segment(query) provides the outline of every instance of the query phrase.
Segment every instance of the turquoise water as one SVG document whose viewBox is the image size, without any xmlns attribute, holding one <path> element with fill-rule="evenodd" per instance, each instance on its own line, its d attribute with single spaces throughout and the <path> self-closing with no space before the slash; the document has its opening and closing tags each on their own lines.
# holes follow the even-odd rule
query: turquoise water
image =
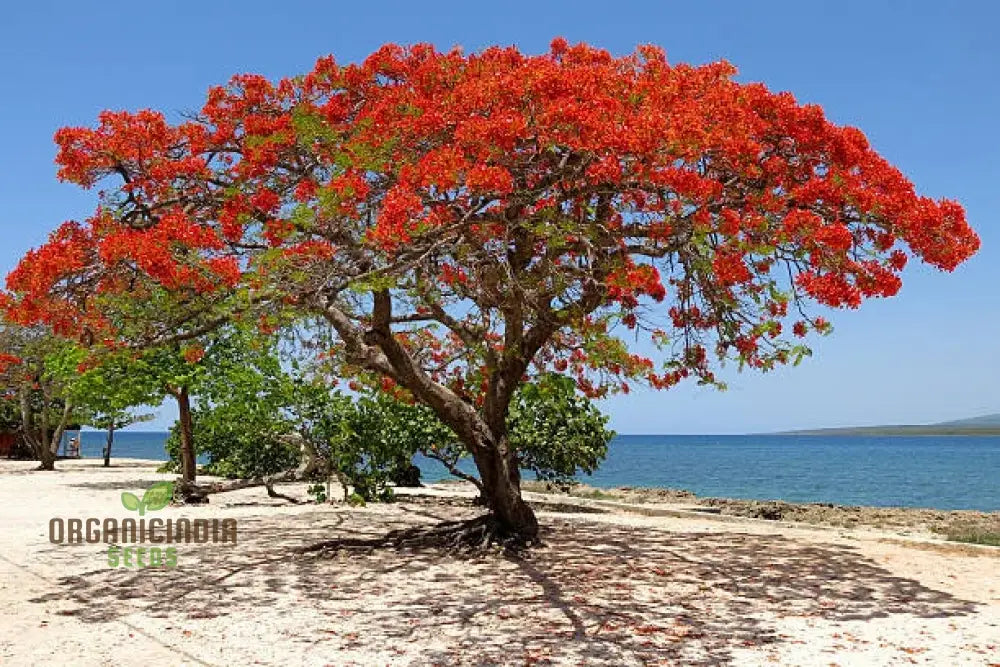
<svg viewBox="0 0 1000 667">
<path fill-rule="evenodd" d="M 1000 510 L 1000 437 L 954 437 L 718 436 L 629 435 L 616 438 L 600 471 L 580 481 L 599 487 L 633 486 L 683 488 L 700 495 L 753 499 L 769 499 L 861 505 L 927 507 L 950 509 Z M 124 433 L 117 434 L 113 456 L 163 460 L 165 433 Z M 83 433 L 82 455 L 99 458 L 105 438 L 101 433 Z M 426 482 L 447 478 L 447 472 L 436 462 L 417 458 Z M 466 462 L 462 467 L 470 473 L 475 469 Z"/>
<path fill-rule="evenodd" d="M 165 450 L 165 444 L 168 436 L 167 432 L 136 432 L 124 431 L 115 434 L 112 450 L 112 458 L 129 458 L 165 461 L 169 458 Z M 65 433 L 59 455 L 65 454 L 67 443 L 70 437 L 81 436 L 80 455 L 85 458 L 101 458 L 106 441 L 106 433 L 102 432 L 79 432 Z M 205 457 L 199 457 L 199 463 L 203 464 L 208 462 Z"/>
</svg>

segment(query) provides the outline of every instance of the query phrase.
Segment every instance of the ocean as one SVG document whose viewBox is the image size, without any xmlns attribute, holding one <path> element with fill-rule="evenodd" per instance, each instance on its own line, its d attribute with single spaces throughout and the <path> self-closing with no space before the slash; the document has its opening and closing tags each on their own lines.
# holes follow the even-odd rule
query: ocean
<svg viewBox="0 0 1000 667">
<path fill-rule="evenodd" d="M 1000 511 L 1000 437 L 954 436 L 752 436 L 672 435 L 622 435 L 615 439 L 603 464 L 594 475 L 581 477 L 582 482 L 602 488 L 624 486 L 686 489 L 699 495 L 749 499 L 779 499 L 797 502 L 824 502 L 855 505 L 919 507 Z M 116 434 L 113 456 L 165 461 L 164 445 L 167 433 L 123 432 Z M 100 458 L 104 442 L 104 433 L 86 432 L 82 434 L 82 456 Z M 448 479 L 448 473 L 437 462 L 417 457 L 425 481 Z M 470 462 L 463 462 L 462 469 L 475 471 Z"/>
</svg>

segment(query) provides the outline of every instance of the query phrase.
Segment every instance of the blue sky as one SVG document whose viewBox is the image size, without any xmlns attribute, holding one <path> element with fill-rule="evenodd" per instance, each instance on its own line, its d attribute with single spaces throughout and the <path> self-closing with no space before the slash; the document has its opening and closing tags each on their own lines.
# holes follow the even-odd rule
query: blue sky
<svg viewBox="0 0 1000 667">
<path fill-rule="evenodd" d="M 799 367 L 765 375 L 726 373 L 731 390 L 721 393 L 688 385 L 666 392 L 642 391 L 603 403 L 621 433 L 740 433 L 804 427 L 886 423 L 921 423 L 1000 411 L 1000 294 L 1000 232 L 996 221 L 1000 203 L 1000 44 L 996 37 L 1000 5 L 987 0 L 959 2 L 602 2 L 409 2 L 403 3 L 171 2 L 130 3 L 31 2 L 6 5 L 0 29 L 0 83 L 5 87 L 0 112 L 0 270 L 6 273 L 59 222 L 90 213 L 95 195 L 55 181 L 53 134 L 59 126 L 91 124 L 100 110 L 151 107 L 175 114 L 200 107 L 206 89 L 237 72 L 259 72 L 274 78 L 306 71 L 320 55 L 331 53 L 341 62 L 360 60 L 384 42 L 431 42 L 442 48 L 460 45 L 469 51 L 493 44 L 515 44 L 526 52 L 541 52 L 557 34 L 625 54 L 641 42 L 664 46 L 671 61 L 699 63 L 725 58 L 739 67 L 741 81 L 763 81 L 774 90 L 791 90 L 801 101 L 821 104 L 835 122 L 861 127 L 879 151 L 904 171 L 924 194 L 959 199 L 984 242 L 980 253 L 950 276 L 910 263 L 899 297 L 866 303 L 860 311 L 835 314 L 836 333 L 815 343 L 816 355 Z M 153 428 L 171 424 L 175 413 L 167 406 Z"/>
</svg>

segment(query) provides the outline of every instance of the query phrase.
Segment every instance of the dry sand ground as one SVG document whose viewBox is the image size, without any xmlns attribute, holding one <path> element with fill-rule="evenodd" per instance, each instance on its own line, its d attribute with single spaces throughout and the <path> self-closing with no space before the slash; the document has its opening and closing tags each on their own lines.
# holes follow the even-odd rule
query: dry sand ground
<svg viewBox="0 0 1000 667">
<path fill-rule="evenodd" d="M 324 557 L 292 557 L 291 548 L 336 536 L 381 534 L 392 528 L 471 515 L 452 487 L 391 505 L 354 509 L 336 505 L 292 505 L 267 498 L 259 488 L 214 497 L 210 507 L 163 509 L 156 517 L 238 518 L 240 540 L 238 546 L 190 545 L 181 547 L 176 570 L 109 569 L 105 549 L 97 545 L 59 546 L 47 542 L 48 520 L 53 517 L 129 517 L 118 499 L 122 491 L 139 492 L 161 478 L 148 462 L 119 461 L 108 471 L 89 461 L 61 462 L 56 473 L 30 473 L 31 463 L 0 462 L 0 665 L 114 665 L 352 665 L 606 664 L 969 665 L 1000 664 L 1000 549 L 952 548 L 939 542 L 910 541 L 871 531 L 817 528 L 746 519 L 716 519 L 662 508 L 676 516 L 646 516 L 622 512 L 591 514 L 556 505 L 540 513 L 548 544 L 522 560 L 491 556 L 471 560 L 435 554 L 382 552 Z M 282 489 L 302 497 L 302 484 Z"/>
</svg>

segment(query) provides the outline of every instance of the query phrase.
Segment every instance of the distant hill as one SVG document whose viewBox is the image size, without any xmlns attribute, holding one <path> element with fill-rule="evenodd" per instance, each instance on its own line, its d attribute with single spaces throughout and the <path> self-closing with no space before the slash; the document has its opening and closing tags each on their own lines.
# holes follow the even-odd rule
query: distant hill
<svg viewBox="0 0 1000 667">
<path fill-rule="evenodd" d="M 846 436 L 905 435 L 957 435 L 1000 436 L 1000 413 L 986 415 L 925 425 L 882 425 L 878 426 L 813 429 L 782 432 L 777 435 L 842 435 Z"/>
<path fill-rule="evenodd" d="M 938 423 L 936 426 L 1000 426 L 1000 413 L 992 414 Z"/>
</svg>

